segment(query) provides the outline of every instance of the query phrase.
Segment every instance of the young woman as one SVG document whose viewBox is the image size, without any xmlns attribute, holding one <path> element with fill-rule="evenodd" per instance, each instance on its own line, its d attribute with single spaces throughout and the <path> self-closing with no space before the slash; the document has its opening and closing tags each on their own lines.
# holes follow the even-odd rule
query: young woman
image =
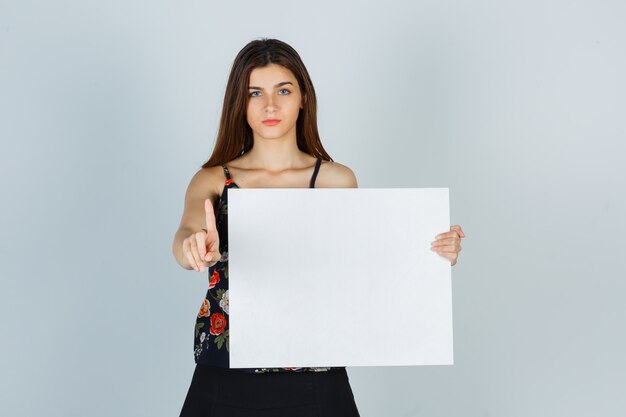
<svg viewBox="0 0 626 417">
<path fill-rule="evenodd" d="M 184 212 L 173 243 L 173 250 L 176 260 L 183 268 L 203 273 L 208 271 L 209 286 L 196 319 L 194 351 L 196 366 L 181 413 L 181 417 L 202 416 L 233 416 L 346 417 L 359 416 L 345 367 L 248 369 L 229 368 L 228 236 L 227 229 L 228 189 L 233 188 L 357 188 L 357 181 L 351 169 L 332 160 L 322 146 L 317 128 L 315 90 L 300 56 L 292 47 L 276 39 L 263 39 L 249 42 L 235 58 L 227 84 L 216 146 L 210 158 L 192 178 L 186 193 Z M 463 233 L 460 226 L 453 226 L 434 240 L 432 250 L 456 263 Z"/>
</svg>

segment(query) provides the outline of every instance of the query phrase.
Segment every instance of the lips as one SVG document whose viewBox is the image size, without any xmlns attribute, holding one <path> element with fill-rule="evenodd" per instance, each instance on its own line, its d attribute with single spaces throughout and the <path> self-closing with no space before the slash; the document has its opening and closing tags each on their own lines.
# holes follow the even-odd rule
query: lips
<svg viewBox="0 0 626 417">
<path fill-rule="evenodd" d="M 266 125 L 270 126 L 277 125 L 281 121 L 277 119 L 267 119 L 262 122 Z"/>
</svg>

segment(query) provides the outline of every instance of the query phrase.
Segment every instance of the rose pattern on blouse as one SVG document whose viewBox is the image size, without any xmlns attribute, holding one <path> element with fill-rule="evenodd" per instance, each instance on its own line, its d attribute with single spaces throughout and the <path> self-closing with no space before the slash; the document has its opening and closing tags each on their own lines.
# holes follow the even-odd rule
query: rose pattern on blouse
<svg viewBox="0 0 626 417">
<path fill-rule="evenodd" d="M 228 290 L 226 290 L 222 295 L 222 297 L 219 302 L 219 305 L 226 314 L 228 314 L 229 303 L 228 298 Z"/>
</svg>

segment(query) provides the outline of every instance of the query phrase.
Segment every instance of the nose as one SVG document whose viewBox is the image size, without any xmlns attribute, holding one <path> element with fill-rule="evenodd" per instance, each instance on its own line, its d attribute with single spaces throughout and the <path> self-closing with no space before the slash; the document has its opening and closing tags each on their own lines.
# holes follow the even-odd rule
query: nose
<svg viewBox="0 0 626 417">
<path fill-rule="evenodd" d="M 265 108 L 266 112 L 270 113 L 277 108 L 277 107 L 272 96 L 271 95 L 267 95 L 267 100 L 265 104 Z"/>
</svg>

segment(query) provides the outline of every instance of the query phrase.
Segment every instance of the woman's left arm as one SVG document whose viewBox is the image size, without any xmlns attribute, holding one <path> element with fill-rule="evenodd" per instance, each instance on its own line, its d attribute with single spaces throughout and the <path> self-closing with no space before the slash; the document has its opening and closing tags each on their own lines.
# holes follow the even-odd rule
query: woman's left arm
<svg viewBox="0 0 626 417">
<path fill-rule="evenodd" d="M 450 259 L 452 267 L 457 263 L 458 255 L 462 248 L 460 244 L 461 238 L 465 237 L 460 225 L 450 226 L 450 231 L 442 233 L 436 236 L 436 240 L 431 243 L 431 250 L 436 252 L 440 255 Z"/>
</svg>

